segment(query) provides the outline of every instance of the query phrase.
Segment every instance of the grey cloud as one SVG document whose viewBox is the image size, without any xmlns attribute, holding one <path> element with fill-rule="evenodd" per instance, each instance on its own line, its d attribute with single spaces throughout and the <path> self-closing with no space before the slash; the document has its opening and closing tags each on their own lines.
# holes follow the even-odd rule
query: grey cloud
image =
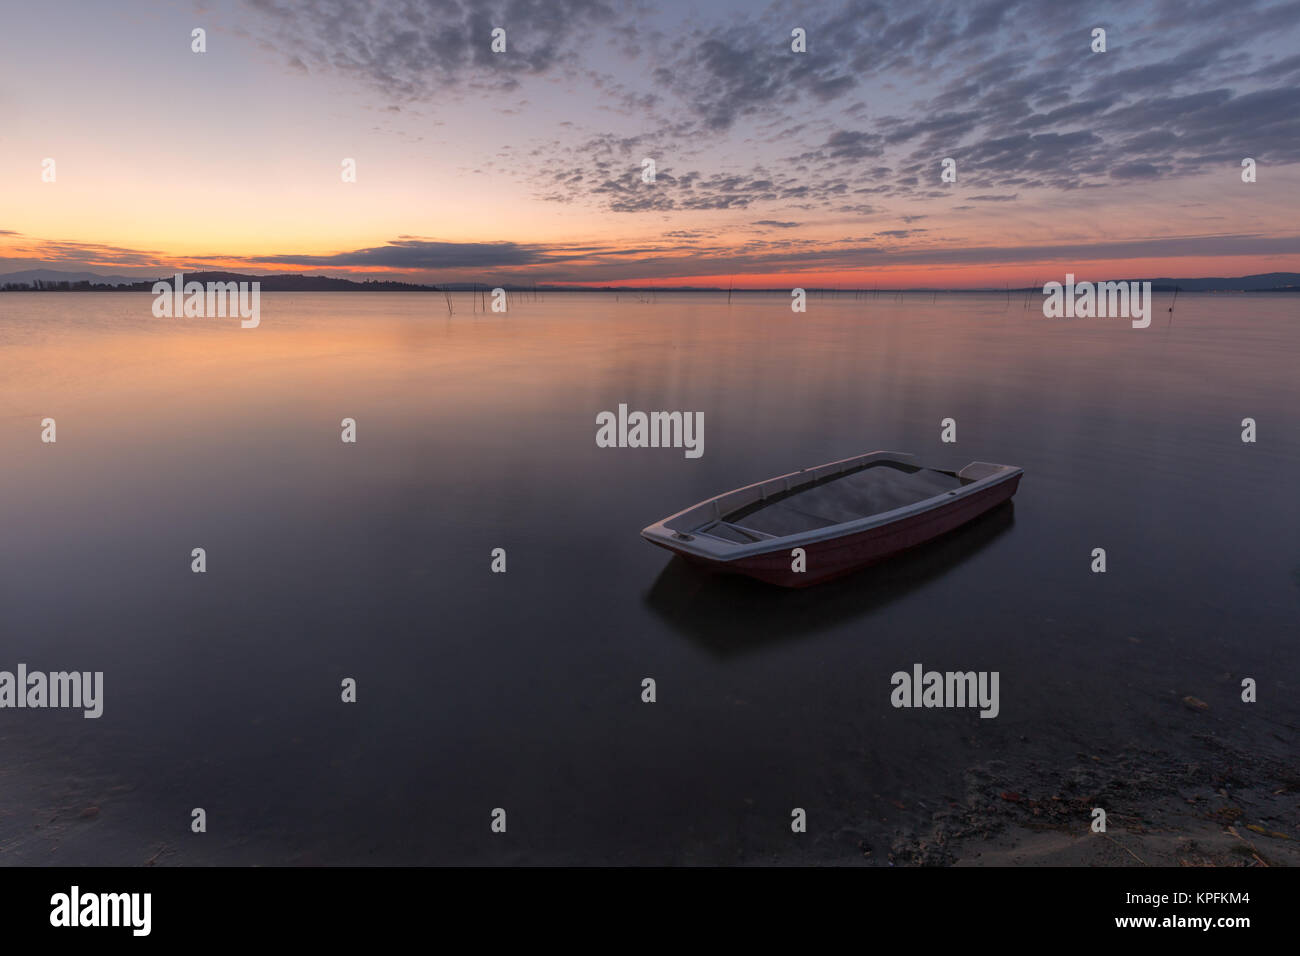
<svg viewBox="0 0 1300 956">
<path fill-rule="evenodd" d="M 544 247 L 518 244 L 513 242 L 471 243 L 444 242 L 411 238 L 400 238 L 385 245 L 325 255 L 284 254 L 261 257 L 257 261 L 277 264 L 325 267 L 424 270 L 517 267 L 557 261 L 558 253 L 549 253 Z M 570 251 L 560 258 L 580 257 L 585 251 Z"/>
<path fill-rule="evenodd" d="M 393 98 L 412 99 L 464 84 L 508 91 L 517 87 L 520 75 L 548 73 L 572 54 L 574 42 L 594 27 L 614 21 L 614 8 L 601 0 L 441 0 L 427 3 L 381 0 L 362 4 L 349 0 L 319 0 L 307 5 L 285 0 L 244 0 L 266 26 L 270 44 L 284 51 L 288 67 L 300 71 L 332 70 L 365 80 Z M 489 47 L 493 28 L 498 26 L 506 27 L 508 55 L 494 55 Z"/>
<path fill-rule="evenodd" d="M 614 213 L 753 208 L 801 202 L 806 209 L 845 210 L 850 195 L 924 201 L 936 197 L 938 159 L 957 158 L 961 188 L 989 198 L 1038 189 L 1071 190 L 1190 175 L 1248 154 L 1277 164 L 1300 163 L 1300 56 L 1292 53 L 1300 16 L 1296 0 L 1145 0 L 1072 5 L 1049 0 L 916 0 L 905 5 L 861 0 L 815 0 L 795 13 L 779 5 L 726 21 L 693 3 L 668 7 L 683 28 L 669 31 L 657 8 L 599 0 L 379 0 L 365 5 L 329 0 L 308 7 L 285 0 L 247 0 L 288 63 L 316 74 L 329 70 L 360 79 L 395 99 L 455 95 L 466 88 L 518 98 L 520 84 L 555 74 L 582 81 L 608 104 L 595 116 L 577 117 L 587 142 L 573 133 L 502 162 L 519 176 L 536 181 L 539 196 L 561 203 L 594 203 Z M 769 144 L 805 143 L 762 168 L 746 160 L 746 140 L 728 141 L 740 127 Z M 656 190 L 642 189 L 634 172 L 643 154 L 668 157 Z M 910 109 L 879 113 L 875 92 L 885 86 L 917 92 Z M 510 56 L 489 53 L 488 32 L 498 22 L 509 26 Z M 724 167 L 701 158 L 707 143 L 739 151 L 740 161 Z M 1089 53 L 1090 29 L 1098 23 L 1109 27 L 1110 53 Z M 808 54 L 788 49 L 792 22 L 808 28 Z M 592 129 L 605 111 L 638 124 Z M 621 62 L 616 69 L 595 62 L 594 50 L 612 51 Z"/>
<path fill-rule="evenodd" d="M 1143 162 L 1135 162 L 1113 167 L 1110 171 L 1111 177 L 1119 179 L 1137 179 L 1156 178 L 1161 175 L 1161 170 L 1152 164 Z"/>
</svg>

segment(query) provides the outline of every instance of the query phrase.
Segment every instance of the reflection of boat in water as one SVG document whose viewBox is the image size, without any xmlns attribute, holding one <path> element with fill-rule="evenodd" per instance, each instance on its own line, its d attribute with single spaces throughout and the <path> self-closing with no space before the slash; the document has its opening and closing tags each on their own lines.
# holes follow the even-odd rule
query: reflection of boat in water
<svg viewBox="0 0 1300 956">
<path fill-rule="evenodd" d="M 957 529 L 876 566 L 870 573 L 843 577 L 814 588 L 797 589 L 775 588 L 742 575 L 702 573 L 680 556 L 668 561 L 643 597 L 646 607 L 675 631 L 714 654 L 725 657 L 859 623 L 917 597 L 924 601 L 928 588 L 957 573 L 965 577 L 953 587 L 979 592 L 983 581 L 1002 579 L 1003 571 L 975 559 L 1010 532 L 1015 526 L 1015 502 L 1010 500 Z"/>
<path fill-rule="evenodd" d="M 919 467 L 910 454 L 875 452 L 783 475 L 716 496 L 642 530 L 642 537 L 695 563 L 726 572 L 742 574 L 782 586 L 801 587 L 830 579 L 878 562 L 947 533 L 1012 498 L 1022 474 L 1020 467 L 974 461 L 956 473 Z"/>
</svg>

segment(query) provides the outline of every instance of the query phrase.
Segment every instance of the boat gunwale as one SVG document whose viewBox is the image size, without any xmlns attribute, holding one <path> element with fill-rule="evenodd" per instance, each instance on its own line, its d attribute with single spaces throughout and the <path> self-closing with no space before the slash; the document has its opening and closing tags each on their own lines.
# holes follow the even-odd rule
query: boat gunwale
<svg viewBox="0 0 1300 956">
<path fill-rule="evenodd" d="M 823 527 L 748 543 L 740 543 L 699 531 L 688 530 L 689 539 L 682 537 L 668 524 L 696 510 L 714 506 L 714 517 L 701 522 L 698 527 L 706 527 L 724 520 L 719 503 L 724 499 L 757 490 L 755 501 L 765 500 L 764 486 L 802 476 L 812 484 L 832 473 L 817 474 L 835 466 L 841 474 L 851 466 L 890 462 L 918 468 L 916 456 L 908 453 L 876 451 L 777 476 L 727 491 L 690 506 L 643 529 L 641 535 L 649 541 L 669 549 L 720 563 L 728 563 L 846 537 L 913 517 L 974 495 L 1020 476 L 1023 468 L 974 460 L 954 474 L 960 477 L 964 471 L 977 467 L 996 469 L 958 488 L 887 511 Z"/>
</svg>

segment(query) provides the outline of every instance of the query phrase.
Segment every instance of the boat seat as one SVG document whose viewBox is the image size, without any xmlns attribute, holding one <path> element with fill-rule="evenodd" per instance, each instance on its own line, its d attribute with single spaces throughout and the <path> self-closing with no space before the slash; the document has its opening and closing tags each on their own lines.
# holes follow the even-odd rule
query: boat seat
<svg viewBox="0 0 1300 956">
<path fill-rule="evenodd" d="M 810 512 L 787 501 L 777 501 L 733 523 L 739 527 L 754 530 L 778 537 L 831 526 L 841 521 Z"/>
<path fill-rule="evenodd" d="M 724 540 L 742 544 L 748 544 L 772 538 L 773 535 L 724 521 L 714 521 L 695 531 L 696 534 L 704 534 Z"/>
</svg>

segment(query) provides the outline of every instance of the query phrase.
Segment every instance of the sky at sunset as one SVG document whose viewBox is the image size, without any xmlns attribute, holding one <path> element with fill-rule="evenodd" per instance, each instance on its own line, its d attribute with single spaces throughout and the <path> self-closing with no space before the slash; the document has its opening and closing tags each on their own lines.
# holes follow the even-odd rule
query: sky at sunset
<svg viewBox="0 0 1300 956">
<path fill-rule="evenodd" d="M 1081 278 L 1229 276 L 1300 269 L 1300 3 L 1190 0 L 1076 4 L 1049 2 L 620 3 L 580 0 L 175 3 L 56 1 L 7 7 L 0 36 L 0 274 L 38 268 L 144 277 L 204 269 L 456 281 L 777 287 L 790 285 L 1000 287 L 1077 275 Z M 940 181 L 942 158 L 956 159 L 957 183 Z M 1242 158 L 1257 160 L 1258 182 L 1242 183 Z M 807 53 L 791 52 L 793 28 L 807 30 Z M 1107 52 L 1091 52 L 1093 27 L 1107 30 Z M 493 27 L 506 29 L 506 53 L 490 51 Z M 206 53 L 191 52 L 193 28 L 206 29 Z M 343 160 L 356 160 L 356 182 L 342 181 Z M 42 161 L 55 160 L 55 182 L 42 182 Z M 641 181 L 645 158 L 655 161 L 655 182 Z"/>
</svg>

